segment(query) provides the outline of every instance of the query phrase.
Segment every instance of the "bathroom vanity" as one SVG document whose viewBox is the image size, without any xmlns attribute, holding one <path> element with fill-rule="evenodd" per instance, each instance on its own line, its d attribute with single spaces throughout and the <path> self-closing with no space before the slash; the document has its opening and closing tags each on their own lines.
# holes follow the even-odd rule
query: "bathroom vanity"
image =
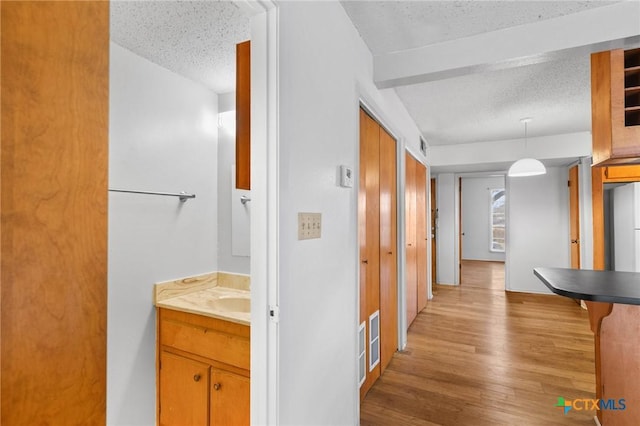
<svg viewBox="0 0 640 426">
<path fill-rule="evenodd" d="M 162 425 L 250 425 L 250 301 L 248 289 L 224 287 L 225 282 L 216 273 L 203 276 L 159 284 L 155 288 L 155 303 L 157 310 L 157 424 Z"/>
</svg>

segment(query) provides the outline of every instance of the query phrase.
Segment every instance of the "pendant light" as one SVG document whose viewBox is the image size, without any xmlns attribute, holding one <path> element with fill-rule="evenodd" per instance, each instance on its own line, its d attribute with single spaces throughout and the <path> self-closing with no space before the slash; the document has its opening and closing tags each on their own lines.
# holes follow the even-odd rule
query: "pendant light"
<svg viewBox="0 0 640 426">
<path fill-rule="evenodd" d="M 546 174 L 546 167 L 538 160 L 533 158 L 522 158 L 511 165 L 508 171 L 508 176 L 513 177 L 532 176 Z M 525 134 L 525 156 L 527 151 L 527 124 L 533 120 L 530 118 L 524 118 L 519 121 L 524 124 Z"/>
</svg>

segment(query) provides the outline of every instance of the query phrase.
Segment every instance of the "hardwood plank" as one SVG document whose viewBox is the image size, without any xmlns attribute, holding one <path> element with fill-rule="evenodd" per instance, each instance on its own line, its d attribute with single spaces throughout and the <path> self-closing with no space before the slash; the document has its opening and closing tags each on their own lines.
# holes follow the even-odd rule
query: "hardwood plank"
<svg viewBox="0 0 640 426">
<path fill-rule="evenodd" d="M 595 398 L 594 343 L 587 313 L 571 300 L 555 295 L 540 295 L 504 292 L 504 274 L 492 274 L 492 270 L 504 269 L 504 265 L 497 262 L 475 262 L 465 265 L 465 286 L 435 286 L 434 298 L 416 318 L 409 332 L 407 349 L 396 354 L 385 372 L 371 389 L 361 406 L 361 425 L 414 424 L 441 425 L 592 425 L 595 412 L 571 410 L 566 416 L 556 405 L 559 396 L 569 399 Z"/>
</svg>

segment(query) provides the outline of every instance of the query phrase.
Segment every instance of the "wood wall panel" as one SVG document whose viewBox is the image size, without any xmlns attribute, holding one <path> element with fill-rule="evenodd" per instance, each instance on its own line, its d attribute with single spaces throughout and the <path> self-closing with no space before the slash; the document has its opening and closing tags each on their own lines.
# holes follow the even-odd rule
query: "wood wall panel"
<svg viewBox="0 0 640 426">
<path fill-rule="evenodd" d="M 405 270 L 406 278 L 406 311 L 407 329 L 416 317 L 418 312 L 417 303 L 417 244 L 416 223 L 415 219 L 416 215 L 416 176 L 417 162 L 407 151 L 405 154 L 405 208 L 406 242 L 406 266 Z"/>
<path fill-rule="evenodd" d="M 396 141 L 381 127 L 380 132 L 380 263 L 380 310 L 381 332 L 381 368 L 383 373 L 391 360 L 398 347 L 397 324 L 398 311 L 397 306 L 397 217 L 397 205 L 396 200 L 397 196 L 396 153 Z"/>
<path fill-rule="evenodd" d="M 2 2 L 1 8 L 2 111 L 1 116 L 1 252 L 0 295 L 1 352 L 0 423 L 6 426 L 34 424 L 67 425 L 105 424 L 106 418 L 107 185 L 109 46 L 109 2 Z"/>
</svg>

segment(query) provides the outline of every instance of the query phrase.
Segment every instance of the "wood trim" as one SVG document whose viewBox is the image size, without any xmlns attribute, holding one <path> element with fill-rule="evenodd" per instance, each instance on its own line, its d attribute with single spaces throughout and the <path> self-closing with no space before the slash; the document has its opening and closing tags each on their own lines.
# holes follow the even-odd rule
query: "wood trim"
<svg viewBox="0 0 640 426">
<path fill-rule="evenodd" d="M 250 41 L 246 41 L 236 45 L 236 188 L 241 189 L 250 190 L 251 184 L 250 178 L 251 150 L 251 52 Z"/>
<path fill-rule="evenodd" d="M 640 180 L 640 165 L 622 165 L 620 166 L 614 166 L 604 167 L 603 174 L 603 183 L 614 182 L 632 182 Z"/>
<path fill-rule="evenodd" d="M 109 63 L 109 3 L 99 1 L 77 2 L 30 2 L 0 2 L 2 31 L 1 48 L 2 75 L 1 148 L 1 270 L 0 274 L 2 332 L 1 407 L 3 424 L 104 424 L 106 420 L 107 231 L 107 191 Z"/>
</svg>

